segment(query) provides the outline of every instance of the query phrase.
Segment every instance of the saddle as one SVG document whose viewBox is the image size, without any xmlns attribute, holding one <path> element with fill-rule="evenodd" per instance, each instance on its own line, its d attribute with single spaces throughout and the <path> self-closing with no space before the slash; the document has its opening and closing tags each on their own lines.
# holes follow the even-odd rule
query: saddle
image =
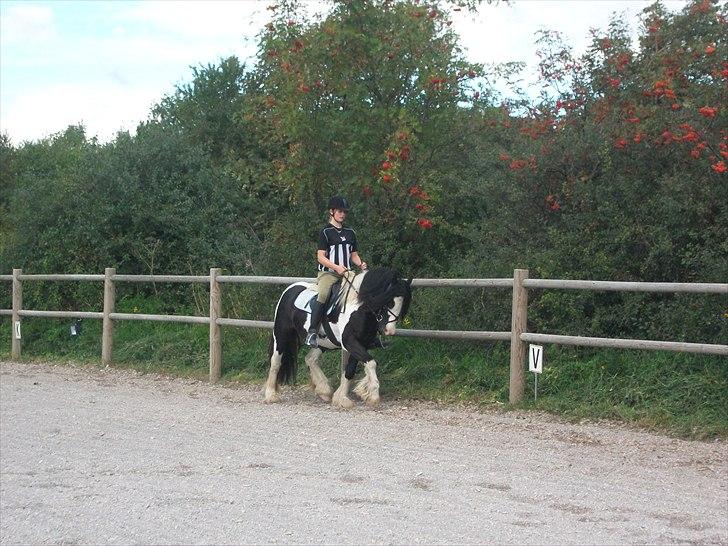
<svg viewBox="0 0 728 546">
<path fill-rule="evenodd" d="M 341 281 L 337 281 L 332 287 L 328 298 L 325 304 L 325 313 L 324 317 L 333 323 L 337 323 L 341 310 L 340 302 L 343 295 L 341 288 Z M 310 314 L 311 312 L 311 302 L 319 295 L 313 284 L 314 288 L 305 288 L 297 297 L 294 303 L 295 307 Z"/>
</svg>

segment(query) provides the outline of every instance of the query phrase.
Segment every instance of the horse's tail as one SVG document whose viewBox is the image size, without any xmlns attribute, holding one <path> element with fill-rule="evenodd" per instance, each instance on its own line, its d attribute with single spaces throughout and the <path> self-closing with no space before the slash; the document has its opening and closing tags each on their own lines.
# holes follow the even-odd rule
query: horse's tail
<svg viewBox="0 0 728 546">
<path fill-rule="evenodd" d="M 295 379 L 297 371 L 297 358 L 300 342 L 297 332 L 293 330 L 276 339 L 279 352 L 281 352 L 281 365 L 278 371 L 277 380 L 277 384 L 291 384 Z M 271 336 L 269 351 L 269 356 L 272 356 L 274 343 L 273 336 Z"/>
</svg>

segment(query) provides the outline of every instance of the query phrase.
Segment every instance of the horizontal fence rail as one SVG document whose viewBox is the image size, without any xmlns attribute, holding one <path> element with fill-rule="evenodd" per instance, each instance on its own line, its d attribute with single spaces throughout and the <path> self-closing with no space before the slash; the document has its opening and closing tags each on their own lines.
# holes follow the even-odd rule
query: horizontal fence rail
<svg viewBox="0 0 728 546">
<path fill-rule="evenodd" d="M 90 274 L 21 274 L 16 277 L 21 281 L 25 280 L 46 281 L 104 281 L 104 275 Z"/>
<path fill-rule="evenodd" d="M 298 282 L 304 282 L 315 283 L 317 278 L 296 277 L 281 277 L 245 276 L 233 276 L 221 275 L 217 277 L 217 281 L 221 283 L 243 283 L 266 284 L 292 284 Z"/>
<path fill-rule="evenodd" d="M 578 280 L 530 279 L 526 279 L 523 284 L 527 288 L 570 289 L 613 291 L 635 291 L 640 292 L 705 293 L 728 294 L 728 284 L 712 283 L 673 283 L 651 282 L 622 282 Z"/>
<path fill-rule="evenodd" d="M 494 278 L 492 279 L 413 279 L 412 286 L 417 287 L 469 287 L 473 288 L 484 287 L 489 287 L 512 288 L 514 280 L 511 278 Z"/>
<path fill-rule="evenodd" d="M 273 321 L 225 318 L 219 316 L 221 304 L 220 284 L 290 284 L 298 282 L 315 283 L 317 279 L 304 277 L 222 275 L 220 269 L 212 268 L 209 275 L 138 275 L 116 274 L 115 268 L 107 268 L 104 274 L 23 274 L 21 269 L 14 269 L 12 275 L 0 275 L 0 281 L 12 282 L 12 309 L 0 309 L 0 316 L 11 316 L 14 322 L 11 355 L 14 360 L 20 358 L 20 339 L 17 335 L 21 317 L 101 319 L 103 323 L 102 344 L 102 363 L 111 364 L 113 341 L 113 322 L 123 320 L 207 324 L 210 329 L 210 380 L 215 381 L 220 378 L 221 356 L 220 326 L 273 329 Z M 413 279 L 412 287 L 499 288 L 511 289 L 513 294 L 511 332 L 398 329 L 395 335 L 402 337 L 483 341 L 511 341 L 509 401 L 515 403 L 522 400 L 523 392 L 526 343 L 549 343 L 565 345 L 651 350 L 661 350 L 718 355 L 728 355 L 728 345 L 646 340 L 585 337 L 527 332 L 527 289 L 550 289 L 682 293 L 728 294 L 728 283 L 682 283 L 536 279 L 528 279 L 528 270 L 514 270 L 514 278 L 470 279 Z M 208 284 L 210 288 L 210 316 L 163 315 L 115 312 L 115 282 L 190 283 Z M 102 312 L 35 310 L 22 309 L 22 281 L 75 281 L 104 283 L 104 308 Z"/>
<path fill-rule="evenodd" d="M 64 311 L 54 311 L 32 310 L 19 310 L 18 315 L 22 317 L 33 317 L 56 318 L 73 318 L 96 319 L 103 319 L 103 313 L 99 312 Z"/>
<path fill-rule="evenodd" d="M 511 339 L 511 332 L 475 331 L 458 331 L 434 330 L 397 329 L 395 336 L 408 337 L 430 338 L 439 339 L 468 340 L 493 341 L 507 341 Z"/>
<path fill-rule="evenodd" d="M 695 353 L 723 355 L 728 355 L 728 345 L 717 345 L 692 343 L 626 339 L 583 337 L 529 333 L 523 333 L 519 338 L 523 341 L 528 342 L 597 347 L 619 348 L 653 350 L 662 350 Z"/>
<path fill-rule="evenodd" d="M 207 276 L 195 276 L 173 275 L 135 275 L 115 274 L 112 279 L 115 281 L 133 282 L 186 283 L 208 283 L 211 277 Z"/>
<path fill-rule="evenodd" d="M 134 313 L 109 313 L 109 318 L 112 320 L 150 321 L 159 322 L 172 322 L 196 324 L 209 324 L 210 320 L 209 317 L 174 315 L 158 315 Z"/>
<path fill-rule="evenodd" d="M 255 320 L 241 319 L 219 318 L 215 321 L 219 325 L 243 327 L 247 327 L 269 329 L 273 329 L 274 324 L 273 321 L 265 321 Z"/>
</svg>

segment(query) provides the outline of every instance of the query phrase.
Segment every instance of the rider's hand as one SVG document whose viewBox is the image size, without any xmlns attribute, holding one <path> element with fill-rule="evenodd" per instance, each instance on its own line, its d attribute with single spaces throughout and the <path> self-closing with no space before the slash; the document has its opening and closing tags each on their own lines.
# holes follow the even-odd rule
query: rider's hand
<svg viewBox="0 0 728 546">
<path fill-rule="evenodd" d="M 367 269 L 368 267 L 366 262 L 362 261 L 359 267 L 362 271 Z"/>
<path fill-rule="evenodd" d="M 337 265 L 336 271 L 339 275 L 343 275 L 349 270 L 345 267 L 341 265 Z"/>
</svg>

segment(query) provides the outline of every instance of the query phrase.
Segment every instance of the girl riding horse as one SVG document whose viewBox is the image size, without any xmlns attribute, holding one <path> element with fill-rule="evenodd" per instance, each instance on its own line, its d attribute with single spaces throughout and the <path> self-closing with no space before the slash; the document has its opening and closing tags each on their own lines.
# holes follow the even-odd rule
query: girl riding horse
<svg viewBox="0 0 728 546">
<path fill-rule="evenodd" d="M 378 268 L 357 274 L 349 271 L 344 274 L 341 289 L 344 295 L 340 302 L 341 308 L 337 317 L 328 323 L 329 336 L 319 340 L 317 347 L 311 349 L 305 358 L 310 372 L 310 383 L 315 393 L 325 401 L 331 400 L 334 406 L 350 409 L 354 403 L 348 396 L 350 384 L 358 362 L 364 363 L 365 375 L 358 383 L 354 392 L 369 405 L 379 404 L 379 382 L 376 372 L 377 363 L 367 350 L 379 346 L 378 334 L 393 335 L 396 330 L 396 322 L 407 314 L 411 299 L 411 280 L 403 280 L 390 268 Z M 279 384 L 291 382 L 295 378 L 297 356 L 301 342 L 309 328 L 311 317 L 305 308 L 309 301 L 316 298 L 316 289 L 306 282 L 299 282 L 291 285 L 285 289 L 276 307 L 273 332 L 269 346 L 270 368 L 264 391 L 264 402 L 276 402 L 280 401 Z M 340 386 L 333 394 L 327 378 L 320 367 L 319 360 L 323 350 L 344 349 L 350 353 L 349 362 L 341 374 Z"/>
<path fill-rule="evenodd" d="M 340 196 L 335 196 L 330 199 L 328 204 L 329 216 L 329 223 L 319 231 L 317 257 L 318 265 L 317 288 L 317 298 L 311 302 L 311 321 L 305 343 L 313 348 L 318 346 L 318 330 L 324 311 L 325 304 L 330 294 L 332 286 L 341 279 L 345 272 L 349 270 L 352 264 L 357 266 L 366 271 L 367 265 L 360 257 L 358 253 L 358 245 L 355 230 L 344 226 L 343 223 L 349 210 L 349 205 L 346 199 Z"/>
</svg>

